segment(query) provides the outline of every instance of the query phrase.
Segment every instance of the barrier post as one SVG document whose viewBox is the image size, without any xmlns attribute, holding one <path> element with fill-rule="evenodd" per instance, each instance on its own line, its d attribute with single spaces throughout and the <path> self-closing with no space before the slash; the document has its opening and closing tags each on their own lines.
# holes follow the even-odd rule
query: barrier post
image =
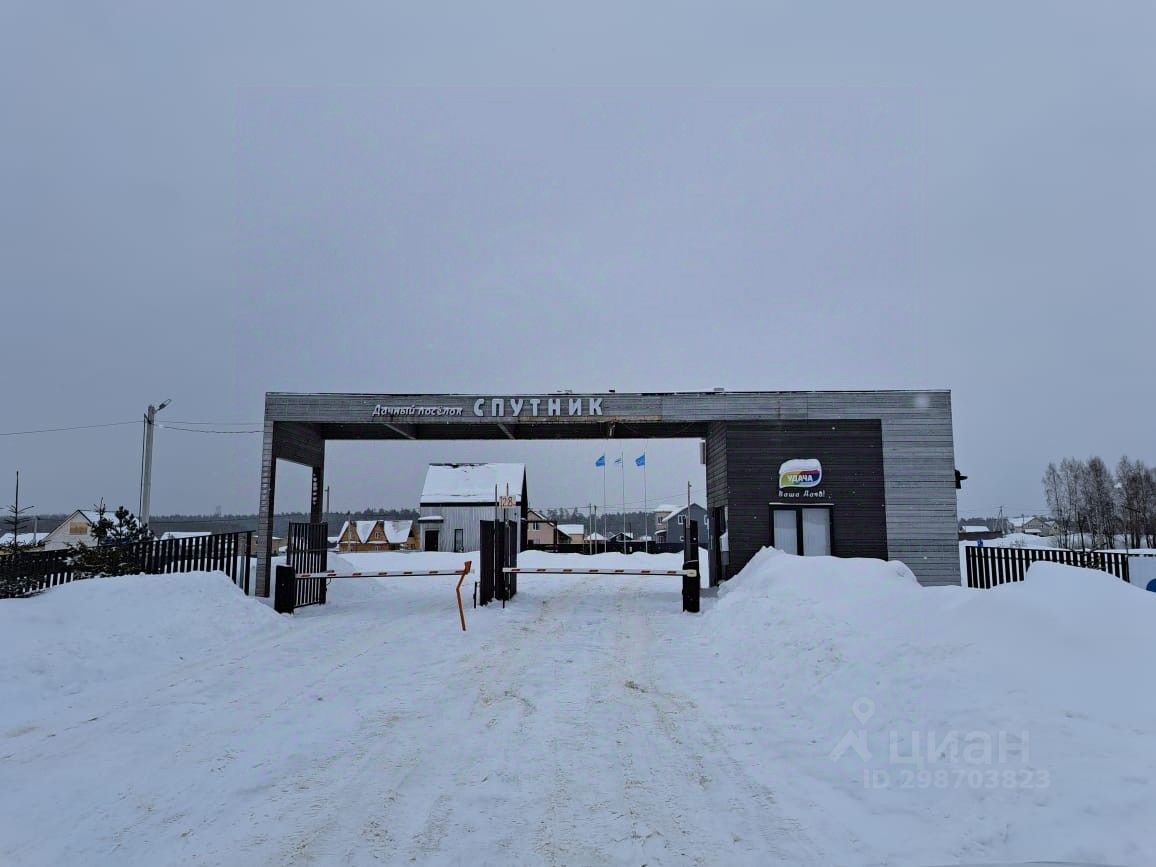
<svg viewBox="0 0 1156 867">
<path fill-rule="evenodd" d="M 463 566 L 456 588 L 456 594 L 462 631 L 466 632 L 466 623 L 461 596 L 461 588 L 462 584 L 472 568 L 472 561 L 466 561 Z"/>
<path fill-rule="evenodd" d="M 684 575 L 682 581 L 683 612 L 698 613 L 700 609 L 701 585 L 699 573 L 699 559 L 686 559 L 683 564 Z"/>
<path fill-rule="evenodd" d="M 296 573 L 292 567 L 285 565 L 278 565 L 275 571 L 274 610 L 278 613 L 294 613 L 296 602 Z"/>
</svg>

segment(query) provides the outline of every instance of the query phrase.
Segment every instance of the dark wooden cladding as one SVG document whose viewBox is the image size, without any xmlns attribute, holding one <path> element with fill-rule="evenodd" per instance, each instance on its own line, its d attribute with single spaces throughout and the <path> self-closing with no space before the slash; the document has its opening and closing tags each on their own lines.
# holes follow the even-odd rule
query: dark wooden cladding
<svg viewBox="0 0 1156 867">
<path fill-rule="evenodd" d="M 1033 562 L 1049 562 L 1103 571 L 1130 583 L 1129 558 L 1126 552 L 1082 551 L 1048 548 L 1020 548 L 989 546 L 965 546 L 965 559 L 967 586 L 976 589 L 989 589 L 1007 583 L 1022 581 Z"/>
<path fill-rule="evenodd" d="M 881 429 L 879 420 L 809 420 L 785 422 L 726 422 L 721 448 L 725 448 L 727 473 L 724 499 L 707 503 L 729 507 L 728 528 L 730 562 L 726 577 L 730 577 L 761 548 L 772 544 L 771 515 L 772 503 L 784 503 L 792 507 L 828 507 L 834 510 L 831 532 L 831 549 L 836 556 L 889 558 Z M 822 498 L 785 500 L 780 496 L 778 472 L 782 462 L 802 458 L 818 458 L 822 465 Z"/>
<path fill-rule="evenodd" d="M 222 571 L 247 594 L 250 590 L 252 558 L 255 554 L 252 531 L 132 543 L 124 547 L 124 556 L 141 574 L 167 574 L 200 571 Z M 25 595 L 81 579 L 100 576 L 74 571 L 72 551 L 36 551 L 0 557 L 0 597 Z M 18 585 L 22 592 L 14 592 Z"/>
</svg>

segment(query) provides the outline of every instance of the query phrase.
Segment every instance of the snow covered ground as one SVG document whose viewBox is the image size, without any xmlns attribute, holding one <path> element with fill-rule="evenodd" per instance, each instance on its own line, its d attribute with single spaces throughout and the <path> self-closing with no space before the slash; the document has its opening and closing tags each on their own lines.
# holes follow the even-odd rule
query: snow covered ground
<svg viewBox="0 0 1156 867">
<path fill-rule="evenodd" d="M 1145 687 L 1156 650 L 1156 597 L 1103 574 L 1039 563 L 1024 583 L 987 591 L 918 587 L 902 563 L 793 557 L 766 550 L 695 617 L 680 613 L 680 579 L 523 576 L 511 605 L 467 611 L 469 632 L 459 631 L 452 578 L 338 580 L 330 588 L 330 604 L 282 618 L 217 575 L 138 576 L 77 582 L 30 600 L 0 600 L 0 863 L 25 865 L 284 864 L 943 864 L 1014 859 L 1063 859 L 1138 865 L 1155 863 L 1156 697 Z M 450 555 L 372 554 L 420 569 Z M 662 556 L 630 555 L 631 562 L 672 569 Z M 533 554 L 535 562 L 571 565 L 575 556 Z"/>
</svg>

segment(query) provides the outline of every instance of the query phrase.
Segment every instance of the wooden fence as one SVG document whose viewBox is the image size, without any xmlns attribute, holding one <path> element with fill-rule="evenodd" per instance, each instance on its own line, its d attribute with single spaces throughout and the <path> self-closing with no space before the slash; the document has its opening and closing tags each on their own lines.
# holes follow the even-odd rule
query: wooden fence
<svg viewBox="0 0 1156 867">
<path fill-rule="evenodd" d="M 1010 582 L 1022 581 L 1031 564 L 1037 562 L 1052 562 L 1107 572 L 1129 582 L 1129 558 L 1125 552 L 1092 551 L 1082 551 L 1053 548 L 1030 548 L 981 546 L 966 546 L 965 553 L 967 586 L 971 588 L 987 589 Z"/>
<path fill-rule="evenodd" d="M 236 585 L 249 592 L 253 551 L 252 531 L 239 532 L 132 543 L 120 546 L 119 557 L 133 573 L 156 574 L 181 573 L 197 571 L 224 571 Z M 0 599 L 32 595 L 49 588 L 77 580 L 98 577 L 95 573 L 84 571 L 77 565 L 75 552 L 66 550 L 56 551 L 32 551 L 0 557 Z"/>
</svg>

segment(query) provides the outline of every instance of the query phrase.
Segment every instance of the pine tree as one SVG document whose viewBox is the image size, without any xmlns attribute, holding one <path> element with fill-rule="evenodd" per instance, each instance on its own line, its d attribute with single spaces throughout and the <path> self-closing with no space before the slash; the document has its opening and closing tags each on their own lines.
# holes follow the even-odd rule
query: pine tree
<svg viewBox="0 0 1156 867">
<path fill-rule="evenodd" d="M 0 534 L 6 537 L 7 541 L 0 545 L 0 554 L 8 554 L 15 555 L 34 546 L 29 543 L 22 542 L 20 538 L 28 524 L 29 519 L 25 517 L 25 513 L 30 511 L 31 507 L 20 507 L 19 500 L 20 490 L 19 471 L 16 476 L 15 501 L 6 508 L 7 514 L 4 520 L 4 533 Z"/>
<path fill-rule="evenodd" d="M 96 508 L 98 517 L 90 529 L 90 535 L 96 541 L 96 546 L 76 545 L 71 548 L 74 554 L 74 569 L 89 576 L 134 574 L 140 571 L 137 543 L 154 540 L 151 532 L 140 524 L 135 516 L 123 505 L 110 517 L 102 500 Z"/>
</svg>

